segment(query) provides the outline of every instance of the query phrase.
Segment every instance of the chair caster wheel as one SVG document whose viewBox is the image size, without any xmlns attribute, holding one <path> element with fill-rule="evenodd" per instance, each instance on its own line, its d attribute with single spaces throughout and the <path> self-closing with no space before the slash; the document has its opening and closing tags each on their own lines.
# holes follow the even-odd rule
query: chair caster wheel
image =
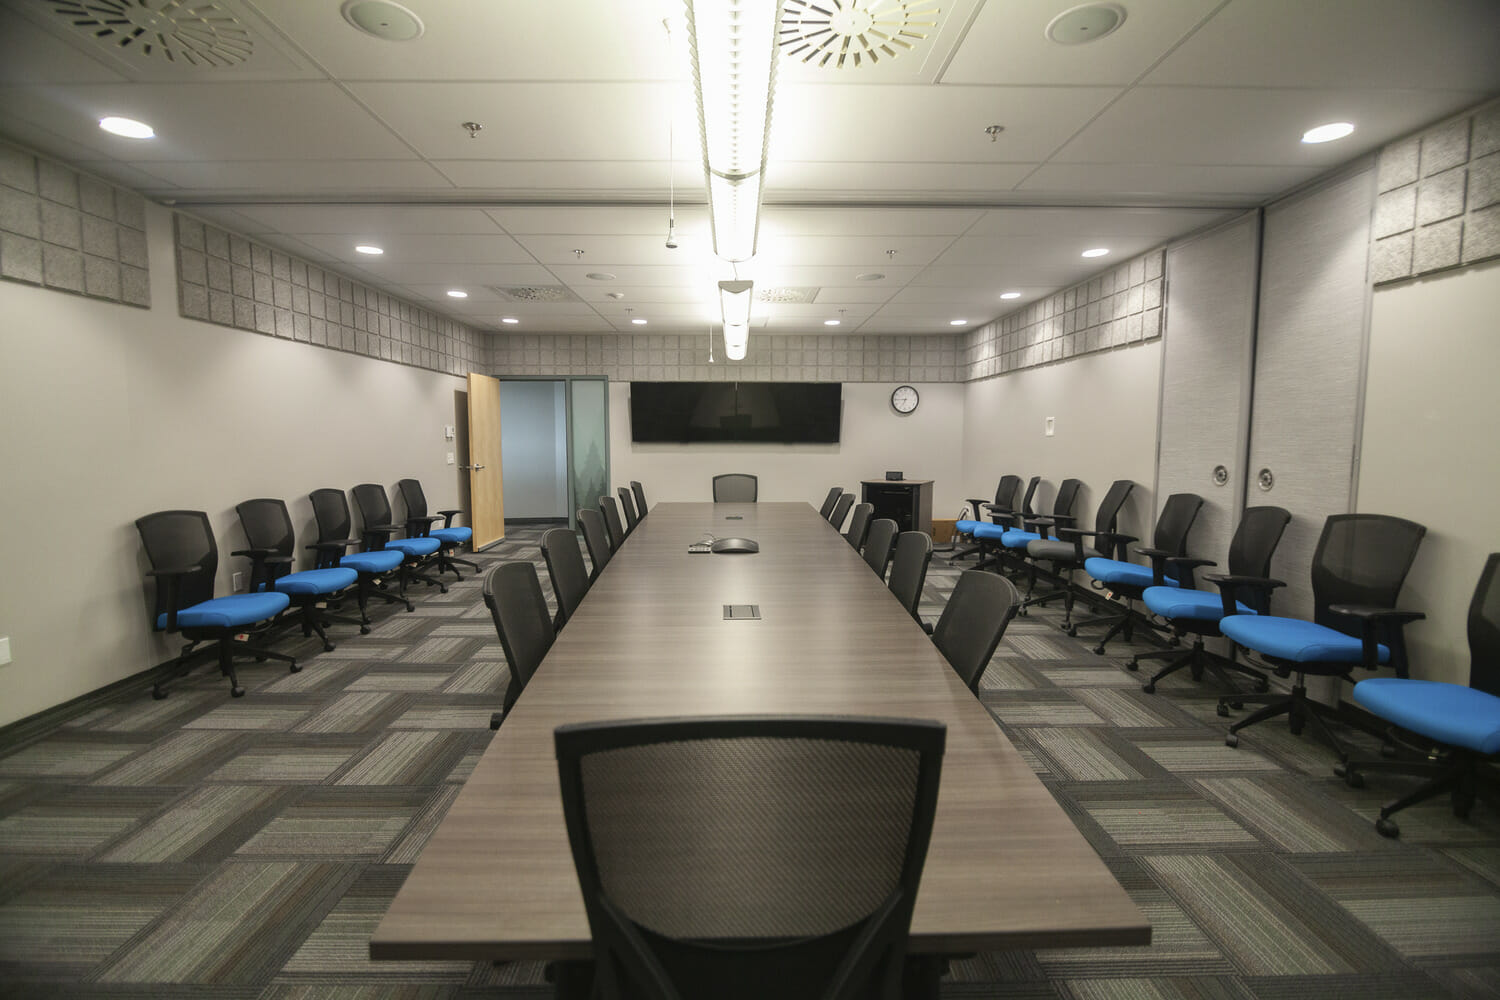
<svg viewBox="0 0 1500 1000">
<path fill-rule="evenodd" d="M 447 594 L 448 590 L 445 584 L 439 584 L 439 589 L 441 594 Z"/>
<path fill-rule="evenodd" d="M 1155 687 L 1154 683 L 1149 682 L 1142 686 L 1143 693 L 1152 694 L 1155 692 Z"/>
<path fill-rule="evenodd" d="M 1138 659 L 1133 658 L 1126 666 L 1129 671 L 1139 671 L 1139 664 Z"/>
<path fill-rule="evenodd" d="M 1216 708 L 1216 714 L 1220 717 L 1226 718 L 1229 717 L 1229 709 L 1227 705 L 1223 703 L 1219 703 Z"/>
<path fill-rule="evenodd" d="M 414 605 L 408 602 L 405 607 L 406 611 L 410 613 L 414 612 Z"/>
<path fill-rule="evenodd" d="M 1105 647 L 1101 643 L 1101 645 L 1094 647 L 1092 651 L 1097 655 L 1105 655 Z"/>
<path fill-rule="evenodd" d="M 332 642 L 325 642 L 323 646 L 323 651 L 328 652 L 334 651 L 337 645 Z"/>
<path fill-rule="evenodd" d="M 1239 741 L 1236 734 L 1230 733 L 1225 737 L 1225 746 L 1232 748 L 1237 748 Z"/>
<path fill-rule="evenodd" d="M 366 635 L 370 633 L 371 629 L 369 625 L 361 625 L 360 630 L 360 635 Z"/>
<path fill-rule="evenodd" d="M 1238 701 L 1233 701 L 1228 704 L 1234 709 L 1237 710 L 1242 710 L 1244 706 L 1242 702 Z"/>
<path fill-rule="evenodd" d="M 231 688 L 231 696 L 234 698 L 239 698 L 244 696 L 246 692 L 244 688 L 236 685 Z"/>
<path fill-rule="evenodd" d="M 1375 827 L 1378 833 L 1385 837 L 1393 839 L 1400 837 L 1400 831 L 1397 824 L 1385 817 L 1381 817 L 1375 821 Z"/>
<path fill-rule="evenodd" d="M 293 674 L 301 672 L 303 668 L 294 662 L 289 665 L 289 673 L 293 673 Z M 326 648 L 332 648 L 331 647 L 324 647 Z"/>
<path fill-rule="evenodd" d="M 1071 637 L 1077 637 L 1077 627 L 1070 625 L 1063 627 L 1063 631 Z"/>
<path fill-rule="evenodd" d="M 1347 770 L 1343 777 L 1347 786 L 1354 789 L 1360 789 L 1365 787 L 1365 782 L 1361 773 L 1356 770 Z"/>
<path fill-rule="evenodd" d="M 1396 757 L 1397 753 L 1397 747 L 1391 743 L 1384 743 L 1381 747 L 1380 752 L 1381 756 L 1388 759 Z"/>
<path fill-rule="evenodd" d="M 152 690 L 152 696 L 154 700 L 163 700 L 168 696 L 168 692 L 158 685 L 155 685 Z"/>
<path fill-rule="evenodd" d="M 1018 610 L 1017 615 L 1020 617 L 1027 617 L 1029 613 L 1027 608 L 1023 608 Z"/>
</svg>

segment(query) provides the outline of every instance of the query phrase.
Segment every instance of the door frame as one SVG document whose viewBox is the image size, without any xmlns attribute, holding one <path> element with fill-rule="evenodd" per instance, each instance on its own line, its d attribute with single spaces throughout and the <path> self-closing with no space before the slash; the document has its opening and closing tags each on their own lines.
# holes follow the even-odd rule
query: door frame
<svg viewBox="0 0 1500 1000">
<path fill-rule="evenodd" d="M 502 384 L 509 381 L 522 382 L 561 382 L 564 386 L 565 437 L 566 456 L 565 482 L 567 497 L 567 519 L 570 527 L 576 529 L 578 502 L 576 495 L 573 472 L 574 453 L 572 428 L 573 414 L 573 383 L 578 382 L 603 382 L 604 398 L 603 417 L 605 477 L 606 486 L 611 481 L 610 428 L 610 415 L 608 402 L 609 380 L 607 375 L 494 375 Z"/>
</svg>

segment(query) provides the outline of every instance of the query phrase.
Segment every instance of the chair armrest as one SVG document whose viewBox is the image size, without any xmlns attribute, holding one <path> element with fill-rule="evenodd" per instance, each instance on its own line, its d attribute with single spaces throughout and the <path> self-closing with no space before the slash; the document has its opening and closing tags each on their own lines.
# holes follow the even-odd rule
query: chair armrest
<svg viewBox="0 0 1500 1000">
<path fill-rule="evenodd" d="M 316 543 L 306 545 L 305 548 L 311 550 L 317 550 L 320 552 L 337 552 L 359 543 L 360 539 L 346 539 L 338 540 L 320 541 Z"/>
<path fill-rule="evenodd" d="M 161 582 L 167 589 L 166 603 L 167 607 L 167 620 L 164 631 L 171 632 L 177 631 L 178 594 L 180 578 L 199 569 L 195 566 L 173 567 L 154 569 L 147 572 L 147 576 L 161 578 Z M 156 623 L 153 617 L 152 628 L 156 631 Z"/>
<path fill-rule="evenodd" d="M 315 568 L 322 569 L 336 567 L 344 551 L 350 547 L 359 544 L 359 539 L 345 539 L 343 540 L 326 540 L 304 546 L 308 549 L 315 550 L 314 562 Z"/>
<path fill-rule="evenodd" d="M 404 529 L 391 524 L 380 524 L 378 525 L 365 525 L 362 530 L 362 545 L 366 551 L 377 551 L 383 549 L 385 543 Z"/>
<path fill-rule="evenodd" d="M 1242 587 L 1260 591 L 1264 596 L 1264 606 L 1268 611 L 1271 591 L 1277 588 L 1286 586 L 1285 582 L 1277 579 L 1228 574 L 1204 574 L 1203 579 L 1217 585 L 1220 590 L 1223 612 L 1225 616 L 1241 613 L 1235 604 L 1235 593 L 1237 588 Z"/>
<path fill-rule="evenodd" d="M 436 512 L 444 519 L 443 527 L 447 528 L 452 526 L 452 518 L 462 512 L 458 509 L 451 509 L 449 510 L 441 510 Z"/>
<path fill-rule="evenodd" d="M 408 536 L 413 537 L 424 537 L 428 535 L 433 524 L 444 519 L 439 515 L 425 515 L 420 517 L 408 517 L 405 522 L 405 529 Z"/>
<path fill-rule="evenodd" d="M 1135 552 L 1150 559 L 1153 572 L 1153 585 L 1162 586 L 1166 584 L 1166 563 L 1170 560 L 1177 559 L 1170 550 L 1138 547 Z M 1179 579 L 1179 584 L 1191 589 L 1192 585 L 1192 565 L 1185 565 L 1180 567 L 1180 571 L 1185 580 Z"/>
<path fill-rule="evenodd" d="M 198 566 L 185 566 L 181 567 L 169 567 L 149 570 L 146 575 L 152 577 L 161 577 L 172 579 L 186 575 L 197 570 Z"/>
<path fill-rule="evenodd" d="M 1426 619 L 1424 612 L 1382 607 L 1338 604 L 1329 606 L 1328 610 L 1333 613 L 1355 618 L 1361 622 L 1362 664 L 1366 669 L 1373 670 L 1378 667 L 1378 625 L 1389 624 L 1400 630 L 1408 622 Z M 1398 674 L 1404 677 L 1404 670 L 1398 666 Z"/>
<path fill-rule="evenodd" d="M 1098 551 L 1110 558 L 1112 553 L 1116 553 L 1115 558 L 1122 558 L 1127 544 L 1139 540 L 1134 536 L 1130 536 L 1117 532 L 1099 529 L 1089 529 L 1067 528 L 1059 526 L 1057 532 L 1059 539 L 1074 541 L 1078 559 L 1081 563 L 1083 558 L 1082 545 L 1082 538 L 1093 536 L 1099 539 Z"/>
</svg>

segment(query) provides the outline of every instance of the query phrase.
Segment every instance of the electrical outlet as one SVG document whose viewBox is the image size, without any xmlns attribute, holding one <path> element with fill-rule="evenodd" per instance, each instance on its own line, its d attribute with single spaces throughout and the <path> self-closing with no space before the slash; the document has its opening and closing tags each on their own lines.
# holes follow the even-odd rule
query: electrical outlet
<svg viewBox="0 0 1500 1000">
<path fill-rule="evenodd" d="M 1054 436 L 1055 428 L 1055 417 L 1049 416 L 1045 418 L 1044 436 Z"/>
<path fill-rule="evenodd" d="M 232 574 L 232 590 L 237 593 L 243 590 L 243 572 L 236 572 Z"/>
<path fill-rule="evenodd" d="M 0 665 L 8 664 L 12 661 L 11 644 L 9 636 L 0 637 Z"/>
</svg>

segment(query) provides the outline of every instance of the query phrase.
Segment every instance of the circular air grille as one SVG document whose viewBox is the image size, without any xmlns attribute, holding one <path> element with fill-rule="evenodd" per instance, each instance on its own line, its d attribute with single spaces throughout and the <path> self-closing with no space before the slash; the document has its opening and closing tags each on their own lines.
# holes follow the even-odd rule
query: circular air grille
<svg viewBox="0 0 1500 1000">
<path fill-rule="evenodd" d="M 53 12 L 77 30 L 110 47 L 175 64 L 200 67 L 229 66 L 244 62 L 253 52 L 253 42 L 248 31 L 228 13 L 209 0 L 46 0 Z"/>
<path fill-rule="evenodd" d="M 781 44 L 787 57 L 820 67 L 832 65 L 836 68 L 858 67 L 864 62 L 876 63 L 882 58 L 894 58 L 903 52 L 912 50 L 936 25 L 940 9 L 929 0 L 785 0 L 781 23 Z"/>
</svg>

